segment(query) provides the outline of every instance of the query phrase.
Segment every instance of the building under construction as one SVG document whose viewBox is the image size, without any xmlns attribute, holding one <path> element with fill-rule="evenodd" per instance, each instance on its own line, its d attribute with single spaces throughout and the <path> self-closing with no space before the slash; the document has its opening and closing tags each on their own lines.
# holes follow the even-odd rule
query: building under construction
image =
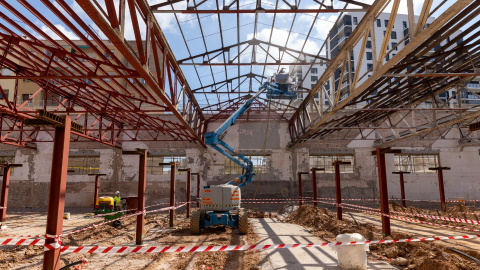
<svg viewBox="0 0 480 270">
<path fill-rule="evenodd" d="M 480 265 L 480 210 L 475 209 L 480 198 L 480 1 L 468 0 L 255 0 L 54 0 L 0 0 L 0 172 L 3 178 L 0 202 L 0 269 L 167 269 L 478 269 Z"/>
</svg>

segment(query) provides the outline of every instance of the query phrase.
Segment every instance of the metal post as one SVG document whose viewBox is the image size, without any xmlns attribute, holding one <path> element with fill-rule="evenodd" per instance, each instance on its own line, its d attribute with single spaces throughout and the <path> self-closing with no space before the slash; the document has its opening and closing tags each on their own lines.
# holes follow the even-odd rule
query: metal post
<svg viewBox="0 0 480 270">
<path fill-rule="evenodd" d="M 87 174 L 90 176 L 95 176 L 95 188 L 94 193 L 93 208 L 95 211 L 96 202 L 98 198 L 99 181 L 100 176 L 104 176 L 107 174 L 103 174 L 97 173 L 95 174 Z"/>
<path fill-rule="evenodd" d="M 316 207 L 318 205 L 317 202 L 317 192 L 316 175 L 316 169 L 314 168 L 311 169 L 312 173 L 312 189 L 313 193 L 312 197 L 313 201 L 313 205 Z"/>
<path fill-rule="evenodd" d="M 177 162 L 173 162 L 169 163 L 160 163 L 159 165 L 163 166 L 164 165 L 170 165 L 171 167 L 170 195 L 170 206 L 173 207 L 175 206 L 175 190 L 176 170 L 176 166 L 178 165 Z M 172 227 L 174 226 L 174 220 L 175 210 L 173 209 L 171 209 L 169 214 L 169 226 Z"/>
<path fill-rule="evenodd" d="M 440 195 L 441 209 L 444 213 L 446 210 L 446 202 L 443 177 L 443 170 L 449 170 L 452 168 L 448 167 L 444 167 L 438 166 L 440 167 L 427 168 L 430 170 L 436 170 L 438 175 L 438 182 Z"/>
<path fill-rule="evenodd" d="M 299 206 L 303 205 L 303 201 L 302 188 L 302 181 L 301 177 L 302 173 L 300 172 L 297 173 L 298 177 L 298 185 L 299 191 L 298 189 L 299 193 Z"/>
<path fill-rule="evenodd" d="M 441 169 L 439 169 L 438 172 L 438 181 L 440 196 L 441 206 L 441 210 L 444 212 L 446 212 L 445 192 L 444 187 L 443 174 L 443 170 Z"/>
<path fill-rule="evenodd" d="M 313 196 L 312 194 L 313 204 L 315 206 L 317 206 L 317 192 L 316 175 L 316 171 L 323 170 L 325 169 L 323 168 L 311 168 L 312 176 L 312 182 Z"/>
<path fill-rule="evenodd" d="M 381 207 L 382 217 L 382 230 L 385 237 L 391 235 L 390 220 L 389 216 L 385 216 L 385 214 L 389 215 L 388 196 L 387 181 L 386 172 L 385 157 L 385 153 L 379 148 L 376 149 L 378 176 L 379 182 L 380 201 Z"/>
<path fill-rule="evenodd" d="M 405 190 L 404 185 L 404 174 L 408 174 L 411 172 L 405 171 L 395 171 L 397 172 L 392 172 L 392 174 L 399 174 L 400 178 L 401 197 L 402 205 L 402 206 L 406 208 Z"/>
<path fill-rule="evenodd" d="M 99 181 L 100 176 L 99 175 L 95 175 L 95 188 L 94 192 L 93 209 L 95 210 L 96 201 L 98 197 Z"/>
<path fill-rule="evenodd" d="M 8 193 L 10 177 L 10 166 L 5 166 L 3 170 L 3 178 L 2 189 L 0 205 L 1 209 L 0 210 L 0 218 L 1 228 L 4 229 L 3 223 L 5 222 L 6 214 L 6 210 L 8 197 Z"/>
<path fill-rule="evenodd" d="M 404 176 L 403 172 L 401 173 L 400 174 L 400 180 L 401 194 L 401 198 L 402 206 L 406 208 L 405 194 L 404 183 Z"/>
<path fill-rule="evenodd" d="M 191 169 L 189 168 L 185 169 L 180 169 L 177 171 L 186 171 L 187 173 L 186 194 L 186 212 L 186 218 L 189 218 L 190 214 L 190 205 L 191 195 L 190 197 L 191 189 Z"/>
<path fill-rule="evenodd" d="M 144 221 L 145 201 L 146 179 L 147 149 L 137 149 L 142 152 L 139 156 L 139 169 L 138 194 L 137 203 L 138 207 L 137 210 L 141 213 L 137 216 L 136 239 L 136 245 L 142 245 L 142 241 L 144 236 Z"/>
<path fill-rule="evenodd" d="M 51 235 L 60 235 L 62 232 L 65 198 L 69 149 L 70 143 L 71 117 L 66 114 L 64 126 L 59 126 L 55 127 L 52 163 L 51 177 L 48 208 L 46 230 L 46 234 Z M 58 246 L 56 249 L 44 251 L 43 269 L 58 270 L 60 266 L 60 250 Z M 48 244 L 52 244 L 56 247 L 56 241 L 59 239 L 50 238 L 46 238 L 45 243 Z"/>
<path fill-rule="evenodd" d="M 335 185 L 336 193 L 337 213 L 337 218 L 338 220 L 342 220 L 342 213 L 341 200 L 342 202 L 341 196 L 341 192 L 340 173 L 340 162 L 334 162 L 335 170 Z"/>
</svg>

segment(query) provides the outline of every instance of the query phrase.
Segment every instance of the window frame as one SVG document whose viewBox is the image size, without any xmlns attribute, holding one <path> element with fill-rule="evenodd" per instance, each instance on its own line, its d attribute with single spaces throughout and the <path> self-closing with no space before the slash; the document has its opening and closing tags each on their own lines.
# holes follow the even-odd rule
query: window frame
<svg viewBox="0 0 480 270">
<path fill-rule="evenodd" d="M 267 174 L 271 173 L 271 155 L 269 154 L 248 154 L 240 153 L 243 155 L 248 158 L 251 158 L 253 163 L 254 169 L 254 173 L 258 175 L 259 174 Z M 242 174 L 242 167 L 237 164 L 229 158 L 225 157 L 224 171 L 225 175 L 235 175 Z M 262 162 L 262 164 L 260 165 L 257 163 Z M 261 167 L 259 170 L 259 166 L 261 166 Z"/>
<path fill-rule="evenodd" d="M 326 154 L 328 153 L 322 154 L 323 153 L 315 154 L 309 154 L 309 169 L 316 168 L 323 168 L 326 170 L 320 170 L 316 172 L 320 173 L 324 173 L 328 174 L 331 173 L 335 173 L 335 167 L 333 164 L 334 160 L 349 161 L 352 163 L 350 164 L 346 164 L 340 165 L 340 173 L 355 173 L 355 154 Z M 317 159 L 316 162 L 311 163 L 313 159 Z"/>
<path fill-rule="evenodd" d="M 71 155 L 68 157 L 68 161 L 67 170 L 75 170 L 72 172 L 68 172 L 68 175 L 86 175 L 90 174 L 99 173 L 100 167 L 100 155 Z M 79 165 L 74 162 L 79 162 L 77 161 L 81 161 L 82 165 Z M 96 164 L 98 160 L 98 166 L 96 166 L 97 164 Z M 73 162 L 74 164 L 71 163 Z"/>
<path fill-rule="evenodd" d="M 169 175 L 171 171 L 171 165 L 164 165 L 160 166 L 159 163 L 164 163 L 177 162 L 180 164 L 176 166 L 176 169 L 186 169 L 186 155 L 176 154 L 155 154 L 147 156 L 147 175 Z M 177 171 L 176 174 L 185 174 L 185 171 Z"/>
<path fill-rule="evenodd" d="M 394 166 L 396 171 L 407 171 L 411 173 L 437 173 L 433 170 L 428 170 L 429 167 L 436 167 L 440 166 L 440 158 L 439 153 L 420 153 L 416 154 L 410 153 L 404 153 L 400 154 L 394 154 Z M 433 161 L 433 164 L 425 163 L 425 158 L 429 161 Z M 422 164 L 419 164 L 421 160 Z"/>
</svg>

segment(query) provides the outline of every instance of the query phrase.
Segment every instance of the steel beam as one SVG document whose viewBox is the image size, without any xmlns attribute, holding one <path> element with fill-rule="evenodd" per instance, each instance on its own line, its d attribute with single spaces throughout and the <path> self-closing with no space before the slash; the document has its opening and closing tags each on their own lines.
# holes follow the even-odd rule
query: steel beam
<svg viewBox="0 0 480 270">
<path fill-rule="evenodd" d="M 70 142 L 71 117 L 67 115 L 65 118 L 64 126 L 59 126 L 55 128 L 55 135 L 53 148 L 52 165 L 49 198 L 47 217 L 46 232 L 47 235 L 55 236 L 56 238 L 45 238 L 45 244 L 50 244 L 56 248 L 52 250 L 48 250 L 44 252 L 43 269 L 47 269 L 58 270 L 60 267 L 60 245 L 57 245 L 57 241 L 60 241 L 59 237 L 62 233 L 66 188 L 68 161 Z"/>
<path fill-rule="evenodd" d="M 237 10 L 180 10 L 159 10 L 155 9 L 151 11 L 154 13 L 165 13 L 169 14 L 169 13 L 192 14 L 263 14 L 261 13 L 270 14 L 284 14 L 286 13 L 291 14 L 295 14 L 300 13 L 298 14 L 312 13 L 316 14 L 321 13 L 330 13 L 353 12 L 366 12 L 368 9 L 253 9 L 249 10 L 245 9 Z"/>
<path fill-rule="evenodd" d="M 386 3 L 386 1 L 375 1 L 372 6 L 362 20 L 349 37 L 334 59 L 331 62 L 315 87 L 304 100 L 290 120 L 289 127 L 292 140 L 290 146 L 292 146 L 302 141 L 331 133 L 329 132 L 322 132 L 328 127 L 328 123 L 336 119 L 337 113 L 346 106 L 354 104 L 362 100 L 363 96 L 366 101 L 369 95 L 383 84 L 388 78 L 383 79 L 382 75 L 397 69 L 395 65 L 399 66 L 398 71 L 402 70 L 411 65 L 408 61 L 413 61 L 422 55 L 414 55 L 414 53 L 419 54 L 418 50 L 422 48 L 421 44 L 426 43 L 425 47 L 430 50 L 430 46 L 434 46 L 442 41 L 443 38 L 442 33 L 436 33 L 440 29 L 444 32 L 448 28 L 456 27 L 466 23 L 465 20 L 457 25 L 454 24 L 464 18 L 454 18 L 464 11 L 466 16 L 461 16 L 466 18 L 477 15 L 475 9 L 479 4 L 470 0 L 461 0 L 455 2 L 426 28 L 421 30 L 415 38 L 411 38 L 408 44 L 394 56 L 377 68 L 374 68 L 372 75 L 363 81 L 360 85 L 341 94 L 343 97 L 340 102 L 327 110 L 321 112 L 309 111 L 310 104 L 314 102 L 314 96 L 321 91 L 323 86 L 330 78 L 337 69 L 342 67 L 352 48 L 356 46 L 362 38 L 366 38 L 370 30 L 369 24 L 373 23 L 372 21 L 381 11 Z M 407 93 L 402 99 L 395 97 L 395 100 L 401 101 L 409 97 Z M 371 121 L 379 120 L 375 118 L 363 117 L 363 119 L 372 119 Z M 377 100 L 382 101 L 383 96 L 379 96 Z M 342 120 L 347 121 L 347 118 L 341 117 Z M 439 56 L 436 61 L 444 58 Z M 309 119 L 314 119 L 311 122 L 305 121 Z M 400 68 L 401 64 L 408 65 Z M 337 88 L 335 95 L 339 95 Z M 459 70 L 453 73 L 462 73 Z M 421 52 L 427 53 L 426 49 Z M 389 39 L 389 35 L 384 37 Z M 355 59 L 360 58 L 355 55 Z M 372 33 L 372 39 L 375 37 Z M 383 95 L 387 95 L 386 91 Z"/>
<path fill-rule="evenodd" d="M 190 91 L 185 78 L 181 70 L 178 66 L 174 56 L 153 14 L 150 9 L 148 2 L 145 0 L 136 0 L 135 9 L 132 14 L 139 12 L 141 16 L 149 21 L 143 21 L 149 28 L 151 36 L 146 39 L 151 38 L 157 40 L 164 49 L 164 55 L 167 59 L 167 63 L 164 63 L 166 67 L 172 67 L 176 70 L 175 78 L 181 81 L 186 88 L 184 93 L 189 95 L 188 97 L 198 118 L 196 122 L 191 118 L 188 123 L 186 117 L 179 112 L 176 105 L 176 95 L 167 96 L 166 92 L 165 85 L 161 85 L 157 78 L 155 78 L 139 55 L 134 53 L 126 41 L 123 35 L 108 22 L 104 16 L 90 0 L 76 0 L 79 5 L 88 15 L 104 34 L 115 46 L 130 64 L 146 82 L 150 87 L 152 91 L 156 94 L 169 109 L 188 133 L 200 144 L 205 147 L 203 136 L 205 131 L 204 124 L 205 119 L 193 95 Z M 172 95 L 175 91 L 170 81 L 169 85 Z M 132 23 L 138 26 L 138 22 L 136 18 L 132 18 Z M 137 43 L 143 48 L 142 41 L 137 39 Z M 172 75 L 168 71 L 167 75 Z"/>
</svg>

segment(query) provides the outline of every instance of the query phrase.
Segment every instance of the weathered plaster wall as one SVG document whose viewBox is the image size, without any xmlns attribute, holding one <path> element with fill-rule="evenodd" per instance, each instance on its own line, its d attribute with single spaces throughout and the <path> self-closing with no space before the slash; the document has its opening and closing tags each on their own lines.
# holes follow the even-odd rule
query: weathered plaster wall
<svg viewBox="0 0 480 270">
<path fill-rule="evenodd" d="M 242 153 L 260 155 L 265 153 L 271 156 L 271 171 L 266 174 L 258 175 L 253 183 L 243 189 L 243 197 L 272 198 L 294 198 L 298 195 L 297 178 L 297 171 L 309 171 L 309 154 L 317 154 L 354 153 L 355 165 L 354 173 L 341 173 L 343 198 L 378 198 L 378 187 L 376 159 L 371 153 L 374 149 L 374 136 L 360 140 L 348 141 L 336 140 L 334 135 L 325 140 L 307 141 L 292 148 L 288 147 L 289 138 L 287 122 L 271 121 L 268 125 L 264 122 L 252 121 L 240 121 L 232 127 L 225 138 L 226 142 Z M 23 168 L 16 168 L 11 179 L 9 198 L 9 207 L 38 207 L 47 208 L 53 143 L 37 143 L 37 149 L 23 149 L 10 146 L 0 145 L 0 155 L 15 155 L 15 162 L 24 164 Z M 446 196 L 450 198 L 457 197 L 475 197 L 480 188 L 478 178 L 480 167 L 479 147 L 459 147 L 457 141 L 458 135 L 453 132 L 446 135 L 444 140 L 422 142 L 422 147 L 412 148 L 413 143 L 409 141 L 401 141 L 392 146 L 408 150 L 440 152 L 441 165 L 452 167 L 451 171 L 444 171 Z M 124 197 L 137 195 L 139 156 L 123 156 L 120 149 L 110 148 L 94 143 L 87 143 L 72 143 L 70 155 L 98 155 L 100 159 L 100 172 L 108 175 L 101 177 L 100 195 L 112 194 L 118 189 Z M 210 148 L 203 148 L 196 144 L 177 142 L 159 142 L 153 143 L 130 142 L 122 144 L 124 149 L 147 148 L 151 153 L 160 154 L 186 155 L 187 165 L 194 172 L 200 172 L 201 185 L 222 184 L 239 175 L 225 175 L 225 157 Z M 69 175 L 67 181 L 66 207 L 83 206 L 91 206 L 93 202 L 94 177 L 85 175 Z M 408 199 L 438 199 L 437 175 L 433 172 L 405 175 L 406 193 Z M 168 201 L 170 185 L 170 175 L 147 175 L 146 205 L 150 205 L 155 203 Z M 316 177 L 319 197 L 334 197 L 334 175 L 330 173 L 319 173 Z M 400 197 L 398 176 L 390 173 L 395 170 L 393 155 L 387 154 L 386 159 L 389 196 L 396 198 Z M 176 196 L 178 201 L 185 201 L 186 175 L 177 175 Z M 311 196 L 312 187 L 310 177 L 303 176 L 303 196 Z M 192 200 L 196 194 L 196 177 L 192 175 Z M 209 130 L 215 129 L 220 123 L 210 123 Z"/>
</svg>

